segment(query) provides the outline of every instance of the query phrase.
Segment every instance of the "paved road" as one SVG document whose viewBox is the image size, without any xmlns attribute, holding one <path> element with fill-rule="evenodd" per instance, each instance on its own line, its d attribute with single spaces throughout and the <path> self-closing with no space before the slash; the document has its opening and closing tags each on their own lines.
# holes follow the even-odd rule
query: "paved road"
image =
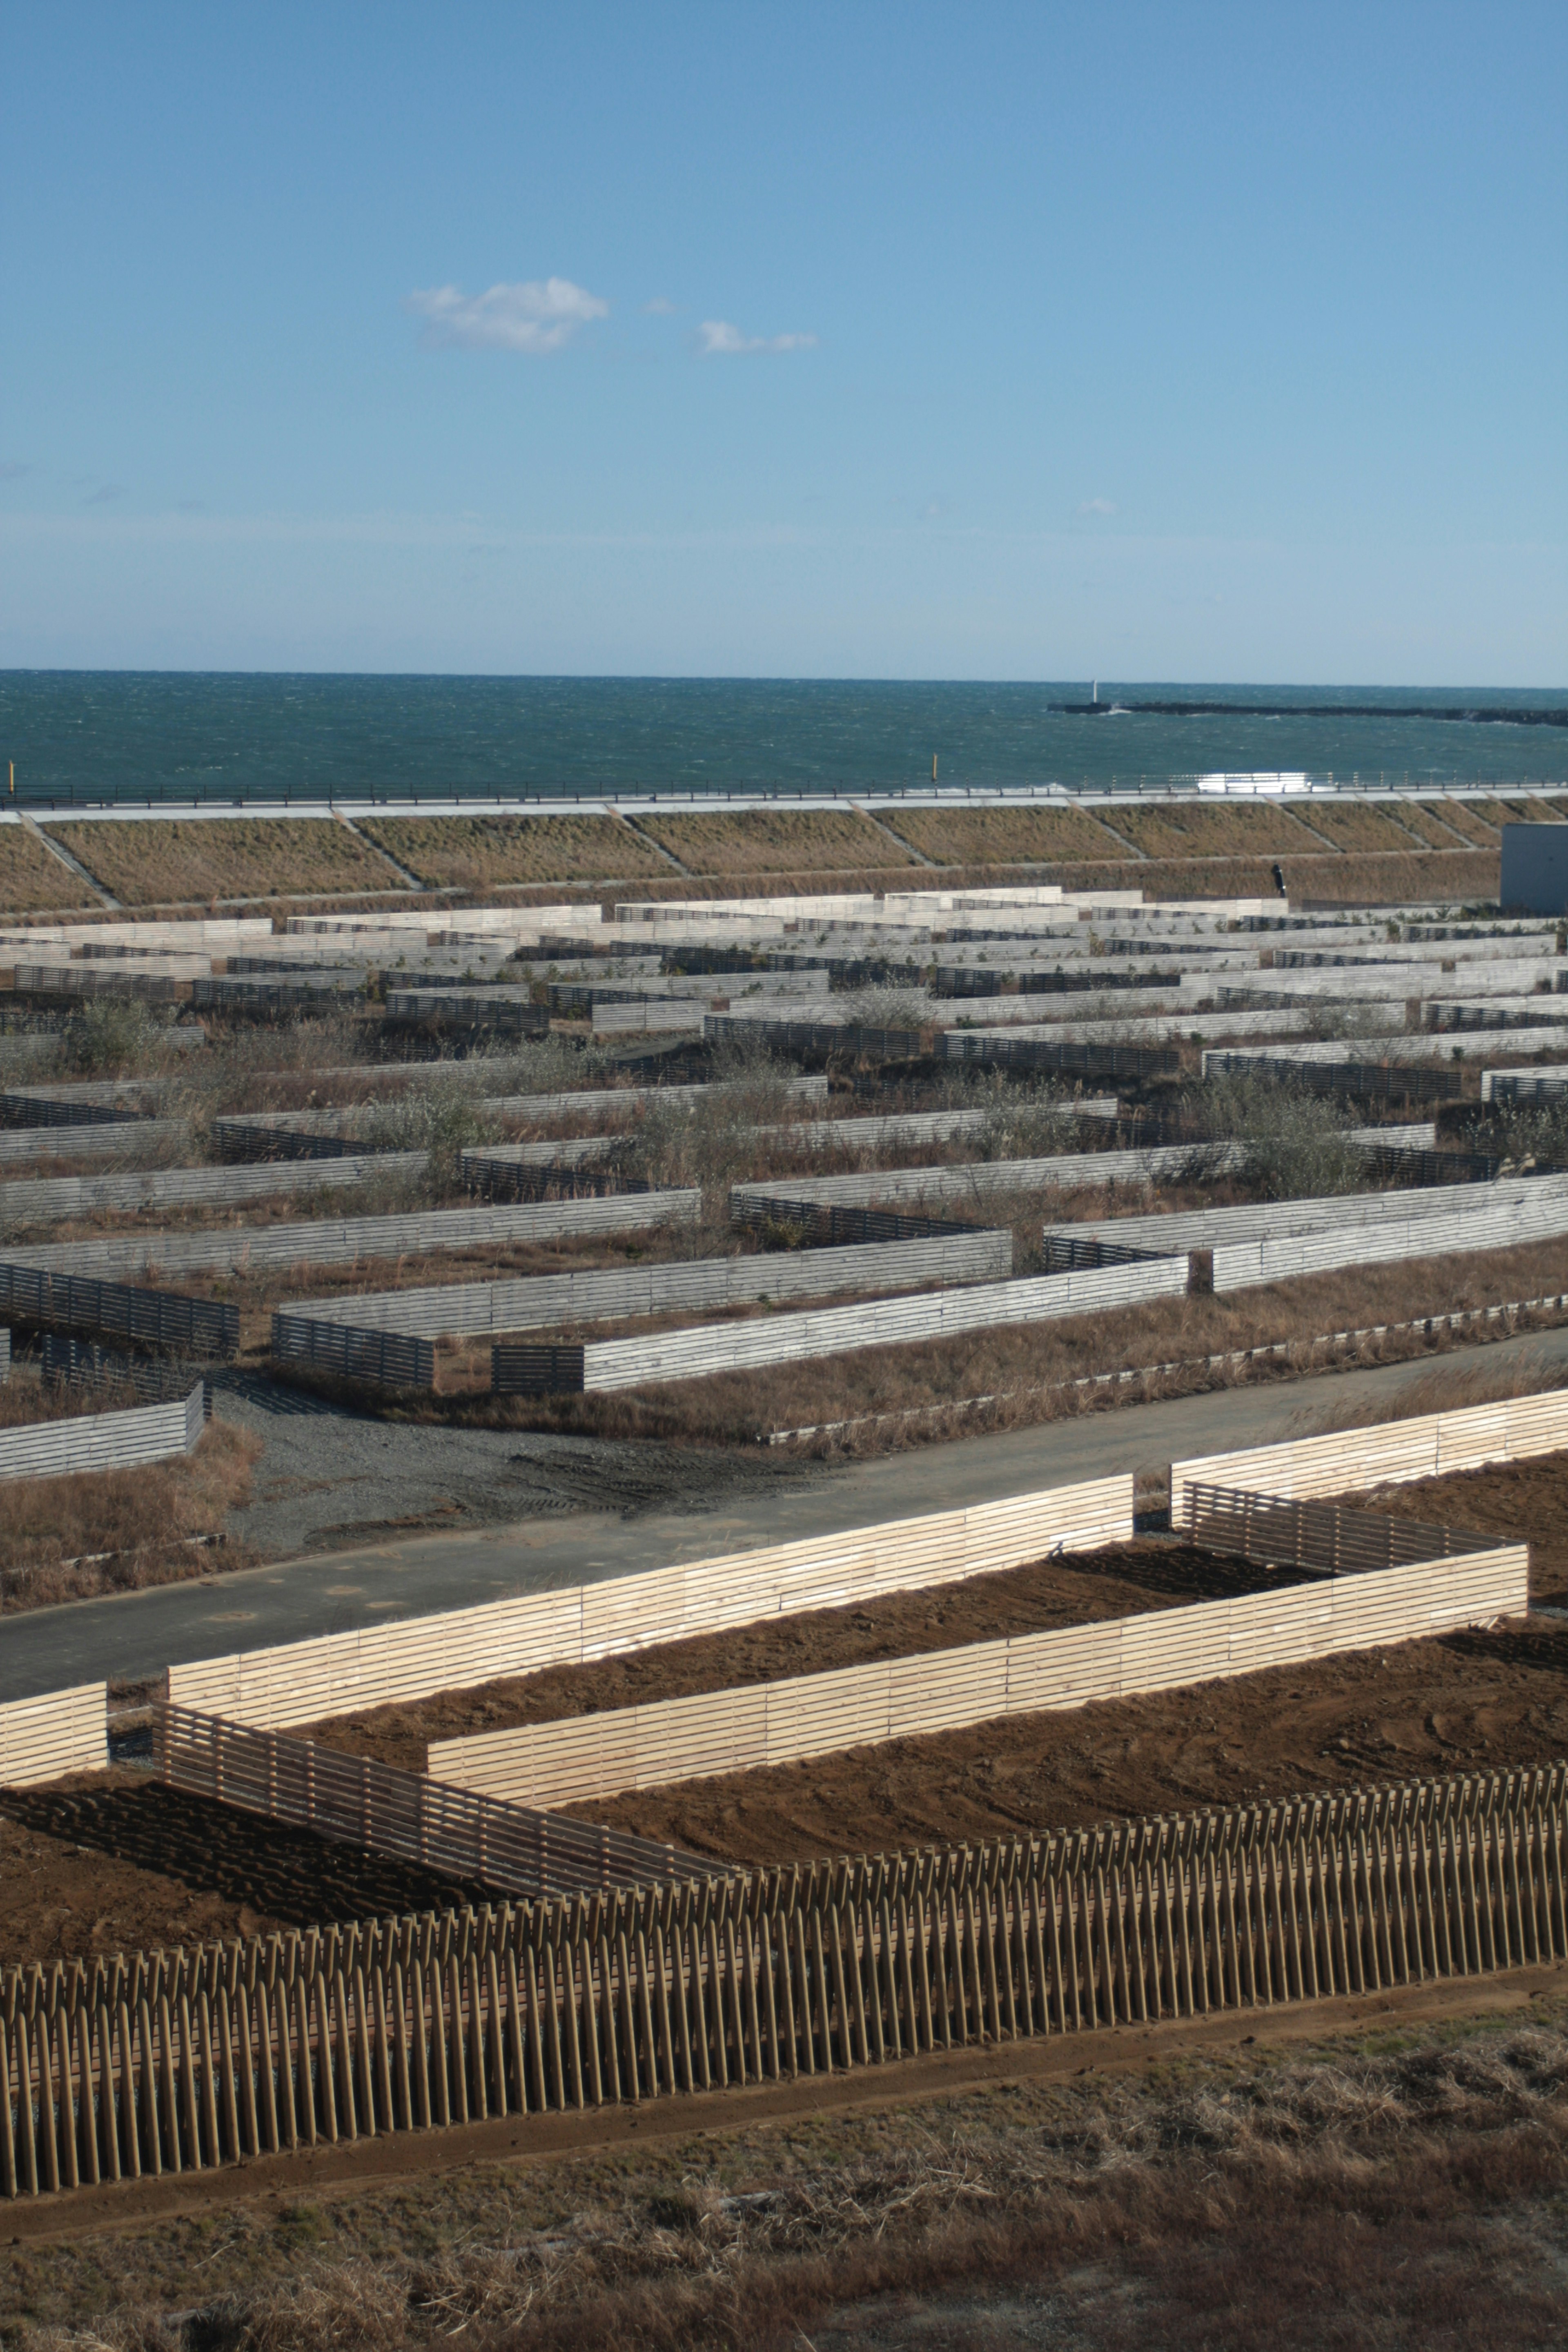
<svg viewBox="0 0 1568 2352">
<path fill-rule="evenodd" d="M 136 1678 L 159 1673 L 166 1664 L 720 1554 L 1166 1463 L 1176 1457 L 1304 1435 L 1344 1410 L 1390 1399 L 1436 1369 L 1430 1360 L 1251 1390 L 1223 1391 L 838 1467 L 823 1466 L 760 1490 L 728 1496 L 709 1510 L 559 1515 L 308 1556 L 237 1574 L 7 1618 L 0 1629 L 0 1699 L 101 1678 Z M 1568 1329 L 1440 1360 L 1444 1370 L 1491 1374 L 1522 1360 L 1549 1369 L 1568 1361 Z"/>
</svg>

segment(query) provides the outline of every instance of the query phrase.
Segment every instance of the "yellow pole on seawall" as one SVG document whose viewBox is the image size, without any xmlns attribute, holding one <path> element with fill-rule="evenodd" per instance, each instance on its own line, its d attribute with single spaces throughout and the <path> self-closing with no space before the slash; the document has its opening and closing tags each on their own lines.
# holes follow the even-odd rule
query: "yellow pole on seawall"
<svg viewBox="0 0 1568 2352">
<path fill-rule="evenodd" d="M 937 781 L 937 755 L 933 753 L 931 768 L 931 780 L 934 785 Z"/>
</svg>

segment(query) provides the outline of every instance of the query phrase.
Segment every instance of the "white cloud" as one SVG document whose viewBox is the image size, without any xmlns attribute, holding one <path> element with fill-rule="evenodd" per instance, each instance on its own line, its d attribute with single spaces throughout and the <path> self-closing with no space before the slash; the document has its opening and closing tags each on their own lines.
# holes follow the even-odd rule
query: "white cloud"
<svg viewBox="0 0 1568 2352">
<path fill-rule="evenodd" d="M 548 353 L 561 349 L 584 324 L 608 315 L 609 304 L 567 279 L 552 277 L 546 280 L 496 284 L 482 294 L 468 296 L 453 285 L 415 291 L 405 299 L 405 307 L 426 321 L 420 341 L 426 347 Z"/>
<path fill-rule="evenodd" d="M 677 306 L 667 298 L 659 297 L 649 300 L 642 306 L 644 315 L 654 316 L 671 316 L 677 314 Z"/>
<path fill-rule="evenodd" d="M 1081 517 L 1110 517 L 1118 511 L 1116 503 L 1101 498 L 1096 498 L 1081 502 L 1077 509 L 1077 513 Z"/>
<path fill-rule="evenodd" d="M 698 350 L 701 355 L 742 355 L 766 353 L 783 353 L 816 347 L 818 339 L 815 333 L 787 333 L 772 337 L 746 336 L 732 323 L 720 320 L 704 320 L 700 324 Z"/>
</svg>

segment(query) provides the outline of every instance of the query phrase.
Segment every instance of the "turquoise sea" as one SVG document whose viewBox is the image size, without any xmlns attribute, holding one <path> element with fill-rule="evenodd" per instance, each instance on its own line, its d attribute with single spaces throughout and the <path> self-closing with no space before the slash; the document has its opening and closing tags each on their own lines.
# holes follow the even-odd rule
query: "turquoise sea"
<svg viewBox="0 0 1568 2352">
<path fill-rule="evenodd" d="M 1223 770 L 1304 770 L 1345 780 L 1519 783 L 1568 779 L 1564 690 L 1429 689 L 1099 682 L 1100 703 L 1201 701 L 1227 707 L 1205 716 L 1056 710 L 1051 705 L 1089 703 L 1090 680 L 1052 684 L 0 671 L 0 761 L 15 761 L 17 798 L 30 802 L 356 799 L 614 793 L 929 789 L 933 754 L 942 784 L 1105 786 Z M 1430 715 L 1469 709 L 1555 714 L 1557 724 Z M 1306 715 L 1246 716 L 1235 705 L 1306 705 Z M 1372 716 L 1330 716 L 1325 705 L 1371 706 Z"/>
</svg>

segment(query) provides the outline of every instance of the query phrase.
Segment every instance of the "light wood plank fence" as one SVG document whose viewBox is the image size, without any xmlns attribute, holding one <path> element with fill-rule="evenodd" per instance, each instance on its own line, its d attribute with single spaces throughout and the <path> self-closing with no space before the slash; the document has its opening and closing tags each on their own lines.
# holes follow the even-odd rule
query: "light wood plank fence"
<svg viewBox="0 0 1568 2352">
<path fill-rule="evenodd" d="M 1134 1480 L 1125 1474 L 947 1512 L 911 1517 L 474 1607 L 169 1668 L 169 1701 L 247 1724 L 279 1727 L 504 1676 L 521 1675 L 804 1610 L 841 1606 L 891 1591 L 943 1584 L 1032 1560 L 1058 1549 L 1089 1549 L 1131 1538 Z"/>
<path fill-rule="evenodd" d="M 1180 1256 L 855 1303 L 752 1320 L 691 1327 L 629 1339 L 583 1343 L 502 1343 L 492 1349 L 492 1386 L 498 1392 L 542 1393 L 612 1391 L 811 1359 L 872 1347 L 936 1339 L 977 1329 L 1077 1315 L 1185 1293 L 1189 1284 L 1189 1259 Z M 943 1244 L 896 1244 L 871 1246 L 916 1249 Z"/>
<path fill-rule="evenodd" d="M 29 2195 L 186 2172 L 379 2136 L 804 2078 L 824 2078 L 929 2053 L 1493 1975 L 1568 1958 L 1568 1772 L 1560 1765 L 1503 1778 L 1422 1781 L 1192 1816 L 1145 1820 L 1008 1844 L 859 1858 L 706 1881 L 331 1927 L 179 1950 L 8 1970 L 0 1980 L 0 2194 Z"/>
<path fill-rule="evenodd" d="M 106 1685 L 97 1682 L 0 1705 L 0 1786 L 26 1786 L 46 1782 L 72 1772 L 102 1769 L 108 1761 Z"/>
<path fill-rule="evenodd" d="M 199 1381 L 187 1396 L 153 1405 L 15 1426 L 0 1432 L 0 1482 L 141 1466 L 191 1453 L 200 1441 L 204 1425 L 205 1385 Z"/>
<path fill-rule="evenodd" d="M 1331 1496 L 1480 1467 L 1487 1463 L 1539 1456 L 1568 1448 L 1568 1389 L 1226 1454 L 1188 1458 L 1172 1464 L 1171 1514 L 1173 1527 L 1190 1526 L 1193 1491 L 1200 1486 L 1216 1486 L 1292 1498 Z"/>
<path fill-rule="evenodd" d="M 1248 1517 L 1257 1514 L 1254 1558 L 1291 1559 L 1318 1571 L 1310 1583 L 973 1644 L 430 1744 L 427 1768 L 434 1778 L 516 1803 L 552 1807 L 692 1779 L 779 1767 L 859 1746 L 971 1727 L 998 1718 L 1135 1696 L 1481 1624 L 1528 1608 L 1528 1549 L 1437 1529 L 1403 1529 L 1371 1514 L 1318 1513 L 1337 1527 L 1310 1528 L 1288 1504 L 1259 1513 L 1259 1497 L 1205 1490 L 1204 1526 L 1243 1551 Z M 1335 1558 L 1357 1572 L 1335 1573 Z"/>
</svg>

